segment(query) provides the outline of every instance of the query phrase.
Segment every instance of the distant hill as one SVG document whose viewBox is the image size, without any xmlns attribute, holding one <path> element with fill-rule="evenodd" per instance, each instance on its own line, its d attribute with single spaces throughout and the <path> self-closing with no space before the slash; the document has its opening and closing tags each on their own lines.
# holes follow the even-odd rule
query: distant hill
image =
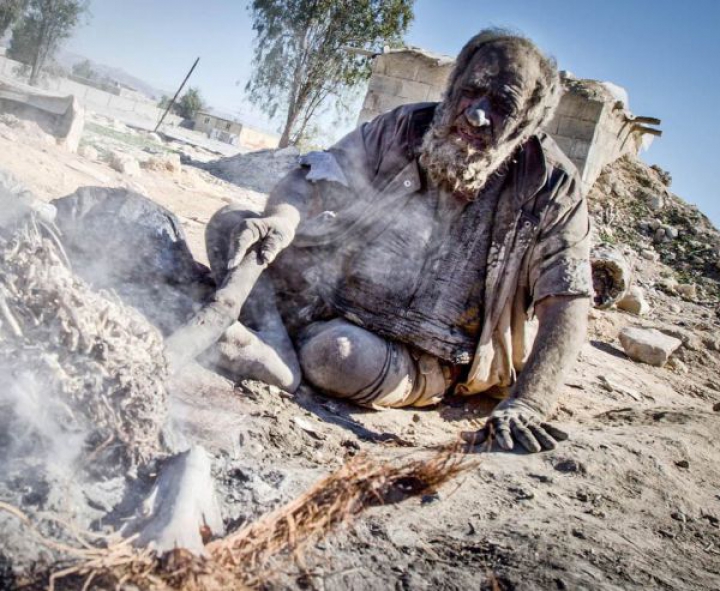
<svg viewBox="0 0 720 591">
<path fill-rule="evenodd" d="M 123 85 L 143 93 L 152 98 L 158 100 L 164 95 L 170 95 L 173 93 L 155 87 L 145 81 L 134 76 L 119 68 L 110 66 L 96 62 L 82 55 L 67 51 L 59 51 L 55 59 L 60 65 L 69 70 L 75 65 L 86 60 L 89 60 L 94 70 L 100 74 L 109 78 Z"/>
</svg>

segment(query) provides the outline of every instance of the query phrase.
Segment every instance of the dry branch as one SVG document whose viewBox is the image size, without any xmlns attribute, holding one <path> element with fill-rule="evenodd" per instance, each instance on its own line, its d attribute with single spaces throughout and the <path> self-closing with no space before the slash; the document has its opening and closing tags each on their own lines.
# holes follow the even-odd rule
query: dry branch
<svg viewBox="0 0 720 591">
<path fill-rule="evenodd" d="M 400 502 L 410 497 L 431 492 L 475 464 L 466 460 L 466 456 L 454 448 L 440 451 L 428 459 L 414 459 L 402 464 L 379 463 L 366 456 L 358 456 L 333 473 L 319 481 L 301 496 L 226 538 L 212 542 L 207 546 L 208 558 L 198 558 L 180 548 L 159 557 L 149 552 L 134 551 L 126 545 L 109 547 L 101 557 L 96 556 L 53 575 L 53 582 L 71 576 L 92 577 L 93 582 L 105 581 L 112 587 L 127 582 L 148 590 L 217 591 L 224 589 L 256 588 L 270 577 L 268 566 L 279 559 L 300 559 L 304 548 L 327 535 L 339 526 L 348 524 L 369 508 Z"/>
</svg>

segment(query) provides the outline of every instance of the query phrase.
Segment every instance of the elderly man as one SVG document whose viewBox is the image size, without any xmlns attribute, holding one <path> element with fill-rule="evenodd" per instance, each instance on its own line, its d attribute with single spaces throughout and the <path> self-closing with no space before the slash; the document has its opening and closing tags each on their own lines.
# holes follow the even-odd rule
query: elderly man
<svg viewBox="0 0 720 591">
<path fill-rule="evenodd" d="M 231 207 L 220 211 L 208 225 L 207 242 L 211 266 L 219 282 L 253 250 L 270 269 L 261 277 L 240 319 L 225 334 L 216 348 L 220 365 L 235 376 L 260 379 L 294 390 L 302 377 L 322 393 L 376 408 L 433 405 L 450 392 L 467 395 L 488 391 L 505 396 L 475 440 L 492 436 L 504 450 L 520 445 L 530 453 L 552 448 L 565 434 L 543 421 L 555 404 L 560 384 L 584 340 L 590 291 L 588 215 L 575 168 L 542 129 L 552 116 L 560 91 L 556 67 L 528 39 L 493 29 L 479 33 L 461 50 L 443 102 L 406 105 L 365 124 L 324 152 L 309 153 L 275 188 L 261 217 Z"/>
</svg>

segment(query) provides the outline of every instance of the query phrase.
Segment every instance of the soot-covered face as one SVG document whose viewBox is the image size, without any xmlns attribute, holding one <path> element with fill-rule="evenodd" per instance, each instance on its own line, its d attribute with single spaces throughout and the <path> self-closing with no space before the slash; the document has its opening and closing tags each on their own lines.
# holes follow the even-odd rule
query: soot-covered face
<svg viewBox="0 0 720 591">
<path fill-rule="evenodd" d="M 482 151 L 488 150 L 507 140 L 517 128 L 525 111 L 526 104 L 535 87 L 538 75 L 537 61 L 530 56 L 513 55 L 504 47 L 490 47 L 477 53 L 465 75 L 459 81 L 459 88 L 454 92 L 453 102 L 450 106 L 453 117 L 450 133 L 466 143 L 470 149 Z"/>
<path fill-rule="evenodd" d="M 454 82 L 437 111 L 431 128 L 424 138 L 420 162 L 434 182 L 467 199 L 473 199 L 488 179 L 526 139 L 536 131 L 542 120 L 543 109 L 534 108 L 541 99 L 538 90 L 544 87 L 539 55 L 511 42 L 490 43 L 479 49 L 471 59 L 466 69 L 453 77 Z"/>
</svg>

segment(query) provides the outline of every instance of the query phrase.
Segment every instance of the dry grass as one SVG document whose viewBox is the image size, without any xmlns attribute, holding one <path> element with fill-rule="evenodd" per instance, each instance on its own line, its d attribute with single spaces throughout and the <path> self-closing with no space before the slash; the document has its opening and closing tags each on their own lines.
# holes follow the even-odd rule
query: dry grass
<svg viewBox="0 0 720 591">
<path fill-rule="evenodd" d="M 462 472 L 474 466 L 456 447 L 438 452 L 427 459 L 411 459 L 402 463 L 378 462 L 364 455 L 352 459 L 337 471 L 320 480 L 301 496 L 227 537 L 206 545 L 207 557 L 199 558 L 183 550 L 175 550 L 159 558 L 150 551 L 134 550 L 126 541 L 103 550 L 79 550 L 75 564 L 51 576 L 51 589 L 59 582 L 80 589 L 117 589 L 128 583 L 145 590 L 219 591 L 226 589 L 257 588 L 282 568 L 281 561 L 292 559 L 301 564 L 303 550 L 340 526 L 348 524 L 369 508 L 401 502 L 410 497 L 430 493 Z"/>
</svg>

